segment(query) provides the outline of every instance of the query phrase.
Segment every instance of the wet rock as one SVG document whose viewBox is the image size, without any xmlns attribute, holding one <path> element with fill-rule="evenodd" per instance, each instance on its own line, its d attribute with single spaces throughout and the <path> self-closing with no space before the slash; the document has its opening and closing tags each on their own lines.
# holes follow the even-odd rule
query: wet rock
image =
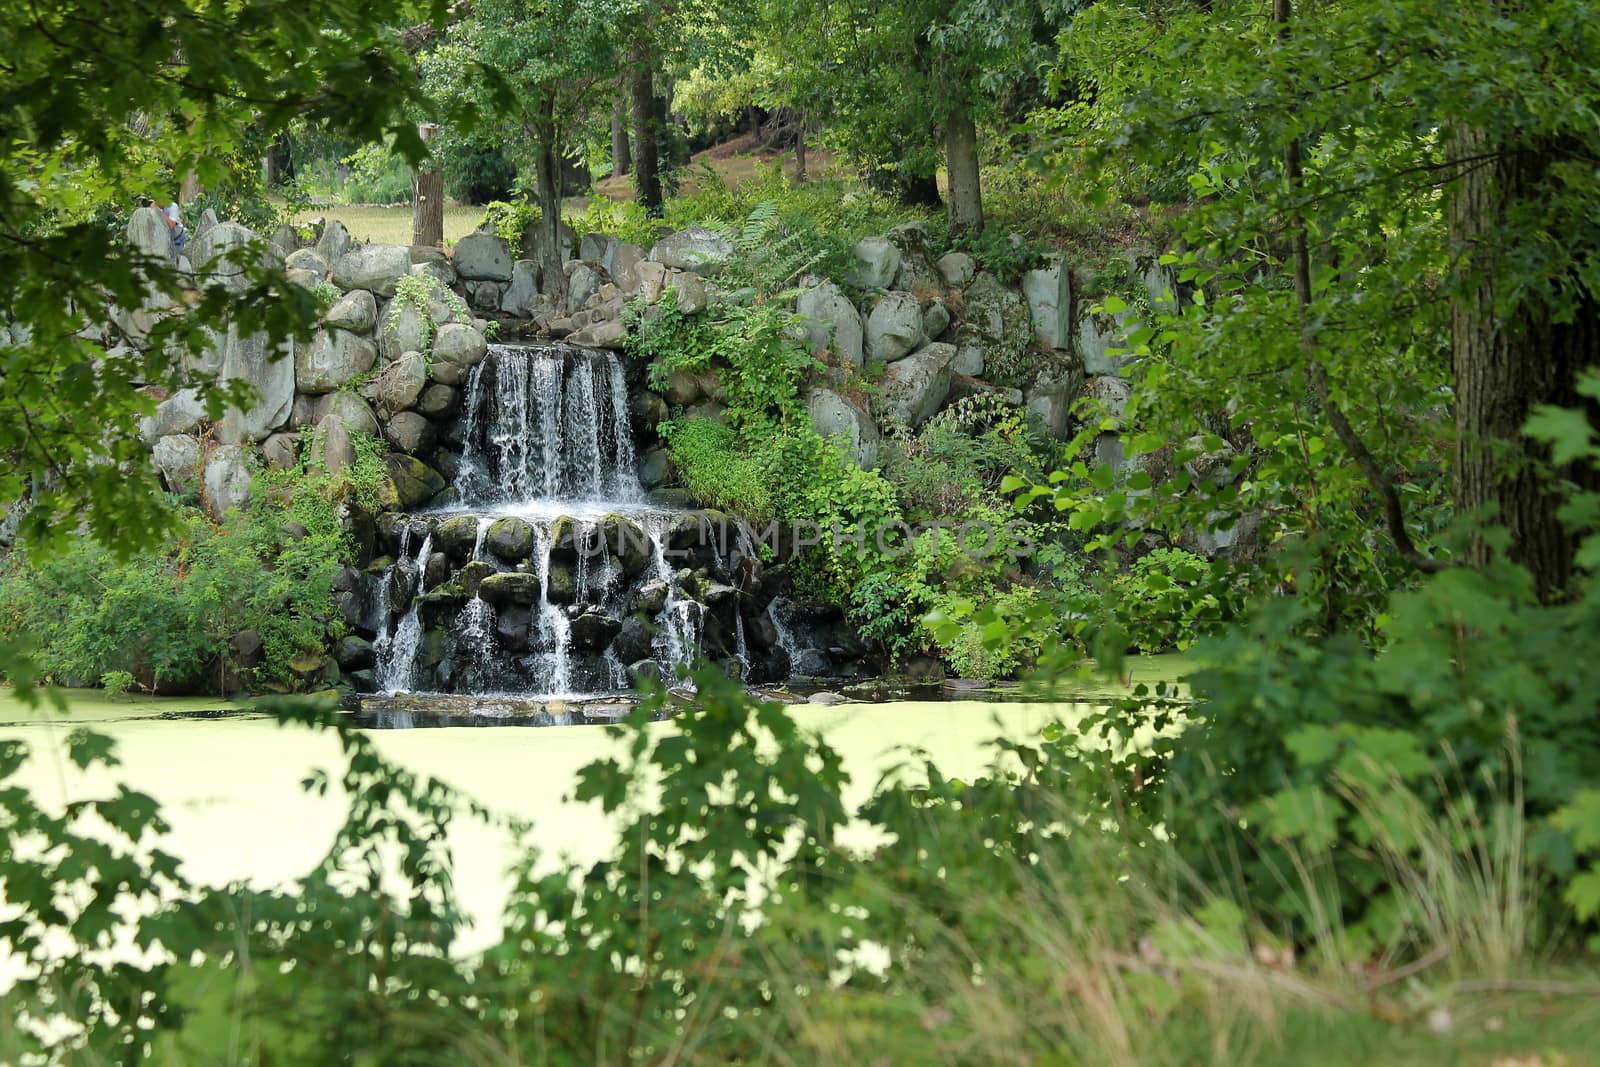
<svg viewBox="0 0 1600 1067">
<path fill-rule="evenodd" d="M 342 638 L 335 647 L 334 658 L 342 670 L 357 671 L 373 668 L 376 662 L 376 655 L 372 644 L 357 636 L 352 635 Z"/>
<path fill-rule="evenodd" d="M 527 652 L 531 647 L 532 612 L 526 607 L 508 603 L 497 610 L 495 626 L 495 635 L 502 647 L 511 652 Z"/>
<path fill-rule="evenodd" d="M 479 520 L 475 515 L 457 515 L 449 518 L 440 523 L 433 533 L 433 544 L 457 561 L 465 561 L 471 558 L 477 543 Z"/>
<path fill-rule="evenodd" d="M 653 660 L 645 658 L 631 664 L 628 668 L 629 674 L 636 684 L 647 682 L 661 683 L 664 679 L 664 674 L 659 664 Z"/>
<path fill-rule="evenodd" d="M 672 482 L 676 476 L 676 471 L 667 449 L 657 448 L 647 450 L 639 456 L 639 476 L 642 484 L 647 490 Z"/>
<path fill-rule="evenodd" d="M 570 622 L 569 635 L 572 648 L 583 651 L 598 651 L 606 647 L 621 630 L 622 622 L 602 612 L 588 610 Z"/>
<path fill-rule="evenodd" d="M 489 528 L 485 540 L 485 547 L 500 559 L 513 564 L 527 560 L 533 546 L 534 534 L 532 527 L 526 522 L 516 517 L 507 517 L 496 520 Z"/>
<path fill-rule="evenodd" d="M 540 602 L 541 587 L 538 577 L 530 573 L 519 572 L 493 574 L 484 578 L 478 588 L 478 595 L 487 602 L 497 605 L 506 604 L 533 605 Z"/>
<path fill-rule="evenodd" d="M 416 401 L 415 408 L 419 413 L 431 419 L 442 420 L 455 416 L 459 410 L 461 399 L 459 389 L 440 383 L 433 383 L 424 388 Z"/>
<path fill-rule="evenodd" d="M 634 610 L 653 617 L 661 612 L 665 606 L 669 593 L 669 587 L 667 581 L 654 579 L 641 585 L 634 595 L 632 606 Z"/>
<path fill-rule="evenodd" d="M 650 564 L 653 555 L 649 539 L 644 530 L 632 520 L 622 516 L 611 514 L 604 517 L 601 524 L 601 533 L 607 551 L 616 558 L 627 575 L 632 576 L 641 572 Z"/>
<path fill-rule="evenodd" d="M 461 569 L 460 574 L 461 589 L 464 596 L 469 599 L 478 595 L 479 588 L 483 579 L 497 572 L 491 563 L 479 560 L 468 561 Z"/>
<path fill-rule="evenodd" d="M 409 455 L 390 453 L 384 456 L 384 463 L 395 492 L 395 502 L 400 508 L 410 509 L 426 503 L 447 487 L 438 473 L 421 461 Z"/>
<path fill-rule="evenodd" d="M 433 590 L 445 584 L 449 579 L 451 571 L 451 563 L 449 558 L 445 553 L 438 551 L 430 552 L 424 568 L 423 585 L 424 590 Z"/>
<path fill-rule="evenodd" d="M 574 569 L 570 564 L 556 563 L 553 559 L 549 564 L 546 594 L 550 604 L 573 604 L 576 599 L 576 585 Z"/>
<path fill-rule="evenodd" d="M 411 455 L 426 454 L 433 450 L 436 440 L 436 432 L 431 422 L 413 411 L 403 411 L 392 415 L 384 429 L 385 437 L 396 449 Z"/>
<path fill-rule="evenodd" d="M 652 647 L 653 629 L 649 621 L 641 615 L 635 614 L 624 620 L 612 644 L 613 650 L 624 663 L 634 663 L 652 658 Z"/>
</svg>

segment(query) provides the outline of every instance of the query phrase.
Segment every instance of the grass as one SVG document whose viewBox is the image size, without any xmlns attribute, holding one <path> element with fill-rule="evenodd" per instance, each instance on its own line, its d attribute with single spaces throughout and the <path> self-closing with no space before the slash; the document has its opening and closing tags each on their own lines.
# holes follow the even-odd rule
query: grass
<svg viewBox="0 0 1600 1067">
<path fill-rule="evenodd" d="M 295 220 L 302 223 L 319 217 L 338 220 L 348 229 L 355 240 L 363 243 L 410 245 L 412 235 L 412 208 L 408 205 L 324 205 L 306 211 Z M 484 218 L 484 208 L 452 203 L 446 205 L 444 215 L 444 237 L 448 246 L 475 229 Z"/>
</svg>

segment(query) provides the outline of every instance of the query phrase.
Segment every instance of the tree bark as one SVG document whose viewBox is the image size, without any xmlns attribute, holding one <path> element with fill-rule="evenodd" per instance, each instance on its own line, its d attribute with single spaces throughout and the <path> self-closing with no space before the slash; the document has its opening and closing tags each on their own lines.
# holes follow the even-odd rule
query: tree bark
<svg viewBox="0 0 1600 1067">
<path fill-rule="evenodd" d="M 628 174 L 632 168 L 627 118 L 628 104 L 627 94 L 619 94 L 614 104 L 611 120 L 611 132 L 613 175 L 620 176 Z"/>
<path fill-rule="evenodd" d="M 281 131 L 274 139 L 269 147 L 266 159 L 267 167 L 267 186 L 275 188 L 295 179 L 295 170 L 292 151 L 292 143 L 287 131 Z"/>
<path fill-rule="evenodd" d="M 443 243 L 443 225 L 444 185 L 442 173 L 437 170 L 424 170 L 417 173 L 414 185 L 413 228 L 412 242 L 413 246 L 432 247 L 441 247 Z"/>
<path fill-rule="evenodd" d="M 546 101 L 544 119 L 538 130 L 534 162 L 535 166 L 536 193 L 541 207 L 539 257 L 542 292 L 556 300 L 563 307 L 568 293 L 561 249 L 561 232 L 560 163 L 553 102 Z"/>
<path fill-rule="evenodd" d="M 636 199 L 652 217 L 663 213 L 663 194 L 659 174 L 658 129 L 654 90 L 654 79 L 648 50 L 641 47 L 634 51 L 631 84 L 636 153 L 634 167 Z"/>
<path fill-rule="evenodd" d="M 1521 429 L 1537 404 L 1578 407 L 1577 374 L 1587 366 L 1600 365 L 1600 305 L 1576 279 L 1568 291 L 1578 295 L 1575 313 L 1558 321 L 1552 301 L 1537 289 L 1507 308 L 1497 282 L 1509 271 L 1525 269 L 1507 261 L 1519 248 L 1501 246 L 1503 235 L 1518 233 L 1529 206 L 1542 201 L 1546 179 L 1562 159 L 1556 144 L 1497 145 L 1481 131 L 1462 127 L 1451 131 L 1452 158 L 1471 161 L 1450 186 L 1448 220 L 1452 247 L 1463 251 L 1458 290 L 1450 305 L 1455 390 L 1456 456 L 1456 509 L 1462 515 L 1487 515 L 1510 533 L 1509 557 L 1530 571 L 1541 599 L 1560 599 L 1571 580 L 1576 544 L 1557 514 L 1562 498 L 1559 484 L 1563 476 L 1593 488 L 1594 471 L 1553 471 L 1548 450 L 1525 436 Z M 1489 545 L 1479 537 L 1469 550 L 1469 561 L 1480 565 L 1490 557 Z"/>
<path fill-rule="evenodd" d="M 951 233 L 979 234 L 984 226 L 975 124 L 969 116 L 958 112 L 947 116 L 944 123 L 945 154 L 948 177 L 948 216 Z"/>
</svg>

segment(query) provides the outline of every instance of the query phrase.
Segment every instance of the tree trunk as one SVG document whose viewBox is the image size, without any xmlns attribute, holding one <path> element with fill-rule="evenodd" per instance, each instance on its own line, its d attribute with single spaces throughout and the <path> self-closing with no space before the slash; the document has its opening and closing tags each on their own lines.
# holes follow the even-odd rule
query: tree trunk
<svg viewBox="0 0 1600 1067">
<path fill-rule="evenodd" d="M 1469 162 L 1450 187 L 1449 226 L 1452 247 L 1464 250 L 1460 290 L 1451 301 L 1451 327 L 1455 382 L 1456 466 L 1456 508 L 1463 515 L 1495 512 L 1493 520 L 1510 532 L 1509 557 L 1530 570 L 1542 600 L 1560 599 L 1571 577 L 1576 544 L 1557 515 L 1562 499 L 1558 486 L 1563 476 L 1593 486 L 1594 471 L 1552 471 L 1548 450 L 1523 435 L 1522 428 L 1535 405 L 1580 406 L 1575 380 L 1583 367 L 1600 365 L 1600 304 L 1576 281 L 1568 291 L 1581 295 L 1575 313 L 1557 322 L 1551 302 L 1536 289 L 1511 308 L 1502 307 L 1496 280 L 1519 268 L 1507 260 L 1517 249 L 1498 246 L 1503 235 L 1519 232 L 1521 217 L 1542 198 L 1546 180 L 1561 158 L 1555 145 L 1495 145 L 1478 129 L 1455 129 L 1451 136 L 1452 157 Z M 1480 538 L 1471 547 L 1469 562 L 1483 564 L 1491 553 Z"/>
<path fill-rule="evenodd" d="M 417 173 L 414 185 L 413 227 L 412 245 L 425 247 L 441 247 L 443 243 L 444 186 L 442 173 L 437 170 L 424 170 Z"/>
<path fill-rule="evenodd" d="M 555 299 L 558 305 L 565 306 L 567 287 L 561 248 L 561 233 L 560 160 L 558 156 L 557 130 L 554 122 L 553 101 L 545 105 L 545 120 L 538 132 L 535 153 L 536 193 L 541 207 L 539 256 L 542 292 Z"/>
<path fill-rule="evenodd" d="M 945 155 L 948 178 L 948 216 L 950 229 L 953 234 L 979 234 L 984 226 L 975 123 L 963 113 L 954 113 L 946 117 L 944 124 Z"/>
<path fill-rule="evenodd" d="M 613 176 L 620 176 L 628 174 L 632 167 L 627 118 L 628 104 L 627 94 L 619 94 L 614 104 L 611 120 L 611 134 L 613 169 Z"/>
<path fill-rule="evenodd" d="M 187 205 L 199 197 L 203 191 L 197 175 L 192 171 L 186 171 L 180 184 L 179 199 L 180 205 Z"/>
<path fill-rule="evenodd" d="M 269 147 L 266 159 L 267 169 L 266 183 L 270 187 L 275 188 L 295 179 L 295 170 L 292 151 L 292 143 L 286 130 L 276 136 Z"/>
<path fill-rule="evenodd" d="M 635 50 L 631 84 L 636 153 L 634 165 L 636 200 L 652 216 L 661 216 L 663 209 L 663 194 L 659 176 L 658 133 L 654 96 L 654 81 L 648 52 L 642 48 Z"/>
</svg>

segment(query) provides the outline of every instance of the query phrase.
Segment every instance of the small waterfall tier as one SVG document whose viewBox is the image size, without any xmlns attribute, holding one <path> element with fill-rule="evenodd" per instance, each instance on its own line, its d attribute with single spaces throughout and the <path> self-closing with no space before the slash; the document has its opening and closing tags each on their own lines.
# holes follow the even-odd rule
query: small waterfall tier
<svg viewBox="0 0 1600 1067">
<path fill-rule="evenodd" d="M 372 575 L 366 631 L 375 633 L 373 687 L 380 692 L 513 696 L 580 696 L 624 691 L 641 675 L 673 679 L 677 668 L 705 658 L 747 682 L 777 681 L 819 657 L 797 651 L 782 598 L 782 570 L 766 571 L 750 530 L 726 514 L 653 504 L 638 478 L 635 440 L 654 433 L 653 425 L 635 425 L 626 365 L 616 354 L 560 345 L 531 347 L 494 345 L 464 384 L 460 415 L 445 437 L 456 471 L 449 504 L 417 513 L 387 513 L 379 525 L 377 550 L 383 558 Z"/>
</svg>

